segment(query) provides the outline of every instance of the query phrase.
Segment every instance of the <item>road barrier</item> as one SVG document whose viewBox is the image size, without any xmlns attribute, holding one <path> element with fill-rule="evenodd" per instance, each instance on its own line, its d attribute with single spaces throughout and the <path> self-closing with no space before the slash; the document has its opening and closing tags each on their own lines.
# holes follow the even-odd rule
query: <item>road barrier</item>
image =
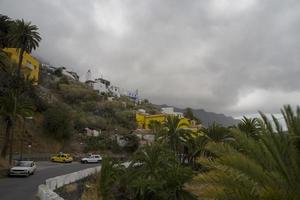
<svg viewBox="0 0 300 200">
<path fill-rule="evenodd" d="M 47 179 L 44 184 L 38 186 L 38 190 L 37 197 L 41 200 L 63 200 L 63 198 L 61 197 L 56 193 L 53 191 L 65 185 L 76 182 L 77 181 L 87 177 L 100 171 L 101 170 L 101 166 L 97 166 L 99 167 L 90 168 L 86 169 L 76 172 L 64 175 L 51 178 Z"/>
</svg>

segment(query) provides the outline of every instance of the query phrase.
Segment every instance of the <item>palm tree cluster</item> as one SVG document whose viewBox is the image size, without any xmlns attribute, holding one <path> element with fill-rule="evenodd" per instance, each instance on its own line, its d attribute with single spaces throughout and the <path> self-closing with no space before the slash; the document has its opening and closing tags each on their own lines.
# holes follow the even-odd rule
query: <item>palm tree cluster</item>
<svg viewBox="0 0 300 200">
<path fill-rule="evenodd" d="M 185 184 L 191 180 L 193 176 L 193 172 L 190 168 L 182 166 L 172 151 L 167 147 L 157 143 L 157 144 L 150 145 L 143 148 L 136 152 L 130 164 L 127 168 L 119 164 L 114 164 L 111 160 L 103 162 L 101 176 L 99 184 L 99 190 L 101 195 L 104 200 L 116 199 L 149 200 L 153 200 L 157 199 L 164 200 L 194 200 L 197 198 L 185 189 Z"/>
<path fill-rule="evenodd" d="M 33 50 L 37 48 L 41 39 L 38 32 L 37 33 L 38 28 L 30 23 L 23 20 L 13 20 L 6 16 L 0 14 L 0 97 L 0 115 L 6 126 L 5 131 L 4 140 L 0 155 L 1 157 L 6 158 L 9 146 L 10 148 L 10 163 L 11 159 L 13 138 L 14 129 L 15 125 L 18 120 L 22 121 L 27 116 L 31 114 L 32 108 L 32 104 L 28 100 L 28 92 L 32 91 L 32 82 L 21 75 L 21 69 L 24 52 L 30 53 Z M 2 48 L 16 48 L 19 54 L 19 58 L 18 67 L 9 59 L 2 49 Z"/>
<path fill-rule="evenodd" d="M 200 162 L 210 168 L 208 172 L 198 175 L 197 179 L 201 184 L 205 186 L 202 192 L 202 199 L 234 199 L 238 200 L 251 199 L 278 199 L 295 200 L 300 198 L 300 150 L 299 146 L 300 126 L 300 107 L 295 114 L 290 106 L 285 106 L 282 111 L 287 127 L 287 131 L 284 130 L 278 120 L 273 115 L 271 121 L 261 112 L 261 119 L 252 119 L 244 118 L 240 124 L 238 129 L 232 129 L 231 134 L 234 140 L 218 144 L 214 142 L 207 143 L 206 149 L 215 155 L 207 158 L 201 158 Z"/>
</svg>

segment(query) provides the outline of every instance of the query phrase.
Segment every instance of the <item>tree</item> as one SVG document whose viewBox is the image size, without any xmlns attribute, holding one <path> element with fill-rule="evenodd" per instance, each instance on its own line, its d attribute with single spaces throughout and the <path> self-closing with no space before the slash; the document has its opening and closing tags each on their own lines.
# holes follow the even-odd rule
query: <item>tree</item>
<svg viewBox="0 0 300 200">
<path fill-rule="evenodd" d="M 126 143 L 124 147 L 122 148 L 127 152 L 131 152 L 131 153 L 136 151 L 138 149 L 139 145 L 139 140 L 138 136 L 137 136 L 134 134 L 126 134 L 124 135 L 123 136 L 123 137 L 126 141 Z"/>
<path fill-rule="evenodd" d="M 259 128 L 259 120 L 256 118 L 248 118 L 244 116 L 243 119 L 242 118 L 239 124 L 238 123 L 238 128 L 243 132 L 247 134 L 247 136 L 255 138 L 257 138 L 257 136 Z"/>
<path fill-rule="evenodd" d="M 205 131 L 206 134 L 210 139 L 211 140 L 215 142 L 222 142 L 234 139 L 230 136 L 230 134 L 229 129 L 225 127 L 218 125 L 220 124 L 214 123 L 212 125 L 208 127 Z"/>
<path fill-rule="evenodd" d="M 190 181 L 192 177 L 192 171 L 188 168 L 183 167 L 181 166 L 173 152 L 165 146 L 158 144 L 154 144 L 145 147 L 136 153 L 133 159 L 133 161 L 130 165 L 128 171 L 130 179 L 128 183 L 128 187 L 132 194 L 132 199 L 147 199 L 151 200 L 158 199 L 165 200 L 169 199 L 180 200 L 192 200 L 196 199 L 195 197 L 184 189 L 184 184 Z"/>
<path fill-rule="evenodd" d="M 9 28 L 13 22 L 12 21 L 8 16 L 2 15 L 0 13 L 0 48 L 4 48 L 9 46 L 8 36 L 9 32 Z"/>
<path fill-rule="evenodd" d="M 205 147 L 209 140 L 210 139 L 206 136 L 208 135 L 197 134 L 197 135 L 187 132 L 186 132 L 183 137 L 184 151 L 184 157 L 182 160 L 182 164 L 186 163 L 187 160 L 187 162 L 193 169 L 197 169 L 197 167 L 196 158 L 202 155 L 202 156 L 208 153 L 205 148 Z"/>
<path fill-rule="evenodd" d="M 8 35 L 9 39 L 9 43 L 14 47 L 17 48 L 19 54 L 18 71 L 17 71 L 18 76 L 20 76 L 22 63 L 23 59 L 23 56 L 25 52 L 30 53 L 38 47 L 41 40 L 40 34 L 38 32 L 38 28 L 36 25 L 32 25 L 31 22 L 26 22 L 22 19 L 23 20 L 15 20 L 10 26 L 9 34 Z"/>
<path fill-rule="evenodd" d="M 116 187 L 117 183 L 120 179 L 120 176 L 125 173 L 123 173 L 122 169 L 118 166 L 116 162 L 113 162 L 113 160 L 111 158 L 107 157 L 103 159 L 102 163 L 100 179 L 98 186 L 98 190 L 103 200 L 109 200 L 114 199 L 114 195 L 116 195 L 113 191 L 114 187 Z"/>
<path fill-rule="evenodd" d="M 11 92 L 2 97 L 0 97 L 0 115 L 4 118 L 6 125 L 5 132 L 4 143 L 3 147 L 1 151 L 1 157 L 5 159 L 9 145 L 12 146 L 13 135 L 12 134 L 12 129 L 15 123 L 18 119 L 23 121 L 23 117 L 28 116 L 32 113 L 32 105 L 29 103 L 24 101 L 24 97 L 22 101 L 18 102 L 17 99 L 20 99 L 18 94 L 17 94 L 12 91 Z"/>
<path fill-rule="evenodd" d="M 49 108 L 44 114 L 45 117 L 44 122 L 44 130 L 47 135 L 52 138 L 58 141 L 63 142 L 64 142 L 70 139 L 73 133 L 72 134 L 73 129 L 72 122 L 71 114 L 69 110 L 66 106 L 57 104 L 59 105 L 57 105 Z"/>
<path fill-rule="evenodd" d="M 230 130 L 235 139 L 232 143 L 218 143 L 212 142 L 207 145 L 208 149 L 216 154 L 215 159 L 203 159 L 202 163 L 207 165 L 210 169 L 209 173 L 202 174 L 198 176 L 198 181 L 206 186 L 203 190 L 203 199 L 234 199 L 238 200 L 251 199 L 270 199 L 279 200 L 284 199 L 291 200 L 298 199 L 300 195 L 300 159 L 299 146 L 297 149 L 297 143 L 292 136 L 299 135 L 299 122 L 300 113 L 297 108 L 296 116 L 289 106 L 285 106 L 282 112 L 288 125 L 288 132 L 283 131 L 282 127 L 276 118 L 272 115 L 272 122 L 261 112 L 261 116 L 263 123 L 261 127 L 258 131 L 257 138 L 249 137 L 239 129 Z"/>
<path fill-rule="evenodd" d="M 14 131 L 13 130 L 14 126 L 18 120 L 23 120 L 25 116 L 30 116 L 33 110 L 33 106 L 26 95 L 27 91 L 31 90 L 31 82 L 27 80 L 23 77 L 23 78 L 16 76 L 15 70 L 15 66 L 7 60 L 3 63 L 5 70 L 0 70 L 0 115 L 4 120 L 6 125 L 5 129 L 5 133 L 3 147 L 1 150 L 1 157 L 5 158 L 7 154 L 8 149 L 10 146 L 10 163 L 11 161 L 11 156 L 13 136 Z"/>
<path fill-rule="evenodd" d="M 153 134 L 158 134 L 158 135 L 162 132 L 163 128 L 163 124 L 162 126 L 161 122 L 154 120 L 152 120 L 150 121 L 148 126 L 150 130 L 151 130 Z"/>
<path fill-rule="evenodd" d="M 178 116 L 174 116 L 170 115 L 166 117 L 168 118 L 167 119 L 163 126 L 164 126 L 164 130 L 161 134 L 160 139 L 162 139 L 167 143 L 168 143 L 170 147 L 173 151 L 177 153 L 179 148 L 180 142 L 183 132 L 185 132 L 185 130 L 183 128 L 188 126 L 188 124 L 183 123 Z"/>
</svg>

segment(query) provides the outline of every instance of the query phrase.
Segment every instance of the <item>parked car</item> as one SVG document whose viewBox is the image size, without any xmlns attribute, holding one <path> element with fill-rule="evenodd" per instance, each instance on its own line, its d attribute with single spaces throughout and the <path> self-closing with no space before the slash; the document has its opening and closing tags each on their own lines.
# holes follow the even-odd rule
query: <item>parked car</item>
<svg viewBox="0 0 300 200">
<path fill-rule="evenodd" d="M 10 169 L 9 174 L 11 176 L 28 176 L 33 175 L 36 169 L 36 165 L 34 161 L 18 161 L 15 166 Z"/>
<path fill-rule="evenodd" d="M 73 157 L 69 154 L 64 153 L 60 153 L 60 154 L 55 155 L 51 157 L 51 161 L 54 162 L 69 163 L 71 163 L 73 161 Z"/>
<path fill-rule="evenodd" d="M 102 161 L 102 157 L 99 155 L 92 154 L 87 157 L 85 157 L 81 159 L 81 163 L 98 163 Z"/>
</svg>

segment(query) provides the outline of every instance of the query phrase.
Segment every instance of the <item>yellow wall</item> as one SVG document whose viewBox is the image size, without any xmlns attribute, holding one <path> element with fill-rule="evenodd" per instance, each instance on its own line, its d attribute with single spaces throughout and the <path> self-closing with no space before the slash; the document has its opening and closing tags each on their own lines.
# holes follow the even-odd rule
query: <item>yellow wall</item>
<svg viewBox="0 0 300 200">
<path fill-rule="evenodd" d="M 136 121 L 138 125 L 138 128 L 143 129 L 149 129 L 149 125 L 151 121 L 157 121 L 161 123 L 161 124 L 165 122 L 167 117 L 167 115 L 165 114 L 161 114 L 151 115 L 140 113 L 136 113 Z M 189 119 L 185 118 L 181 118 L 179 123 L 182 124 L 186 124 L 186 126 L 182 126 L 182 128 L 188 128 L 191 124 Z"/>
<path fill-rule="evenodd" d="M 149 129 L 149 125 L 151 121 L 159 121 L 160 123 L 164 123 L 166 120 L 166 116 L 164 114 L 150 115 L 138 113 L 136 113 L 136 121 L 138 125 L 138 128 L 145 129 Z"/>
<path fill-rule="evenodd" d="M 24 75 L 29 77 L 29 78 L 34 80 L 34 85 L 36 85 L 38 84 L 39 74 L 39 69 L 40 65 L 39 61 L 32 56 L 26 52 L 25 52 L 23 57 L 22 66 L 22 71 L 24 74 Z M 3 49 L 14 62 L 18 63 L 19 57 L 19 53 L 18 53 L 16 48 L 7 48 Z"/>
</svg>

